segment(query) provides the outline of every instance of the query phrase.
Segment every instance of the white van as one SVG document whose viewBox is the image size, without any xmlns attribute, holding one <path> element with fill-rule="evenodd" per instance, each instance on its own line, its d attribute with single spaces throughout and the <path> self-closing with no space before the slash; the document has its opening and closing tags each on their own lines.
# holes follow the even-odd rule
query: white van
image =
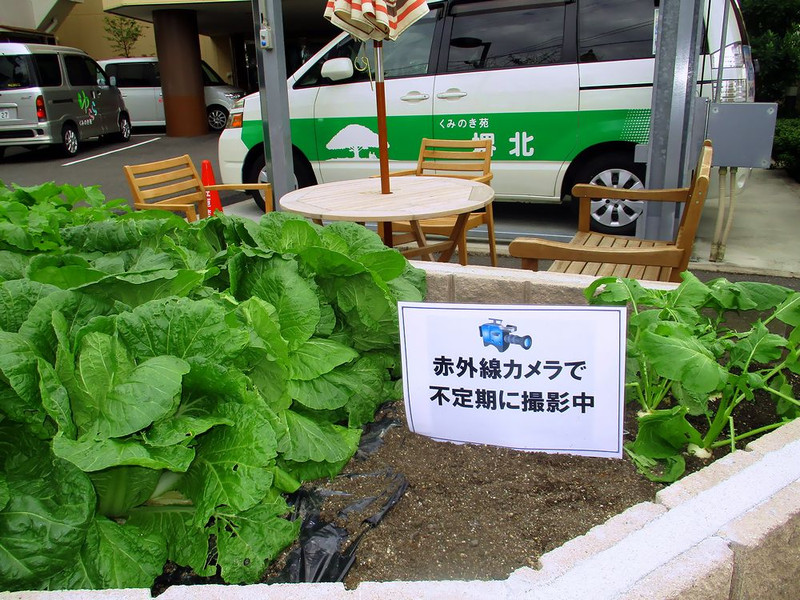
<svg viewBox="0 0 800 600">
<path fill-rule="evenodd" d="M 133 58 L 117 58 L 98 61 L 108 75 L 116 77 L 118 87 L 122 92 L 134 126 L 162 126 L 166 124 L 158 61 L 156 57 L 137 57 Z M 227 84 L 204 60 L 201 64 L 208 124 L 210 131 L 221 131 L 225 126 L 231 109 L 236 101 L 245 95 L 244 90 Z"/>
<path fill-rule="evenodd" d="M 383 44 L 390 168 L 412 168 L 417 158 L 421 138 L 490 138 L 493 142 L 492 183 L 497 199 L 526 202 L 560 202 L 577 182 L 592 182 L 629 188 L 643 186 L 645 165 L 634 161 L 634 146 L 648 140 L 655 51 L 654 31 L 659 0 L 431 0 L 429 13 L 394 41 Z M 288 80 L 295 175 L 299 186 L 376 175 L 377 170 L 376 102 L 368 73 L 355 67 L 366 56 L 372 62 L 372 48 L 342 33 L 300 68 Z M 724 59 L 721 100 L 742 102 L 754 100 L 753 69 L 742 16 L 735 0 L 708 0 L 705 12 L 706 32 L 698 74 L 698 93 L 710 97 L 715 89 L 725 1 L 731 3 Z M 218 143 L 221 178 L 226 183 L 252 182 L 264 178 L 263 137 L 258 94 L 253 94 L 236 105 Z M 606 232 L 632 233 L 641 209 L 635 205 L 612 201 L 593 204 L 593 227 Z"/>
</svg>

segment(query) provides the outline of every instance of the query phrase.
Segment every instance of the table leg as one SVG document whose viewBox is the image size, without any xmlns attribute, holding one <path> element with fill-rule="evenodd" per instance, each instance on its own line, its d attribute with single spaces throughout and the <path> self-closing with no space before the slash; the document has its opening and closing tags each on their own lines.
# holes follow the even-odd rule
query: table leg
<svg viewBox="0 0 800 600">
<path fill-rule="evenodd" d="M 420 225 L 418 220 L 410 220 L 410 227 L 419 248 L 426 248 L 428 244 L 424 233 Z M 430 261 L 434 260 L 430 252 L 421 254 L 421 259 Z"/>
<path fill-rule="evenodd" d="M 438 259 L 439 262 L 449 262 L 457 246 L 458 241 L 460 237 L 465 230 L 469 216 L 469 213 L 460 213 L 451 232 L 449 239 L 451 241 L 451 245 L 444 251 L 442 253 Z"/>
<path fill-rule="evenodd" d="M 392 223 L 388 221 L 384 222 L 378 222 L 378 233 L 384 243 L 387 247 L 392 248 L 393 246 L 393 238 Z"/>
</svg>

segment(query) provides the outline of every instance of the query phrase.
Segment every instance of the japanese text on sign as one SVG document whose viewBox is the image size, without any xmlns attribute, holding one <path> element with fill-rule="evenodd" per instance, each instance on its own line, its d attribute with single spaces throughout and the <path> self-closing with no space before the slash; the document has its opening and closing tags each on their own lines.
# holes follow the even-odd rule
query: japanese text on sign
<svg viewBox="0 0 800 600">
<path fill-rule="evenodd" d="M 409 303 L 399 303 L 405 403 L 409 427 L 418 433 L 442 440 L 499 445 L 522 449 L 590 455 L 621 457 L 624 373 L 625 308 L 621 307 L 568 307 L 494 306 Z"/>
</svg>

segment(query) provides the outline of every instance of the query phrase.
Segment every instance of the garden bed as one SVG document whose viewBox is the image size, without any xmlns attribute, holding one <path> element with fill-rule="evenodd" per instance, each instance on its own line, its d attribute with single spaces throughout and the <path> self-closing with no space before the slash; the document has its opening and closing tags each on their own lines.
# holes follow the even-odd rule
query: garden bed
<svg viewBox="0 0 800 600">
<path fill-rule="evenodd" d="M 377 418 L 393 420 L 377 453 L 354 458 L 342 474 L 332 481 L 316 481 L 305 487 L 325 491 L 327 498 L 321 512 L 322 520 L 346 528 L 349 534 L 344 549 L 358 539 L 354 563 L 343 582 L 351 589 L 364 581 L 503 580 L 520 567 L 537 567 L 539 557 L 640 502 L 650 502 L 665 485 L 651 482 L 638 473 L 631 461 L 516 451 L 498 447 L 438 442 L 407 430 L 402 402 L 384 406 Z M 746 405 L 739 419 L 743 428 L 753 429 L 773 421 L 774 407 L 768 397 Z M 409 485 L 404 496 L 375 528 L 364 523 L 382 504 L 395 483 L 392 474 L 402 474 Z M 625 442 L 635 438 L 636 419 L 626 418 Z M 696 459 L 687 464 L 688 474 L 713 462 Z M 374 502 L 354 509 L 359 500 L 374 497 Z M 718 450 L 715 459 L 729 454 L 729 446 Z M 793 378 L 795 393 L 800 393 L 800 377 Z"/>
</svg>

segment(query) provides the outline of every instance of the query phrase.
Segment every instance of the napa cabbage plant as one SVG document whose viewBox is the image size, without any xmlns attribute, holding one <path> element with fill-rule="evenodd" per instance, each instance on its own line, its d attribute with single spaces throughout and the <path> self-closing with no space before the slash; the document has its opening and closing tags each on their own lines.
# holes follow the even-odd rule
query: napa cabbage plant
<svg viewBox="0 0 800 600">
<path fill-rule="evenodd" d="M 234 584 L 259 581 L 267 566 L 298 534 L 299 523 L 289 520 L 285 496 L 306 480 L 336 474 L 355 452 L 362 428 L 381 403 L 399 397 L 397 300 L 422 300 L 425 276 L 396 251 L 385 247 L 377 235 L 356 224 L 341 223 L 322 228 L 297 217 L 273 212 L 258 222 L 222 215 L 191 224 L 162 211 L 126 212 L 117 201 L 104 203 L 97 190 L 47 184 L 38 187 L 6 189 L 0 196 L 0 590 L 150 587 L 168 560 Z"/>
</svg>

